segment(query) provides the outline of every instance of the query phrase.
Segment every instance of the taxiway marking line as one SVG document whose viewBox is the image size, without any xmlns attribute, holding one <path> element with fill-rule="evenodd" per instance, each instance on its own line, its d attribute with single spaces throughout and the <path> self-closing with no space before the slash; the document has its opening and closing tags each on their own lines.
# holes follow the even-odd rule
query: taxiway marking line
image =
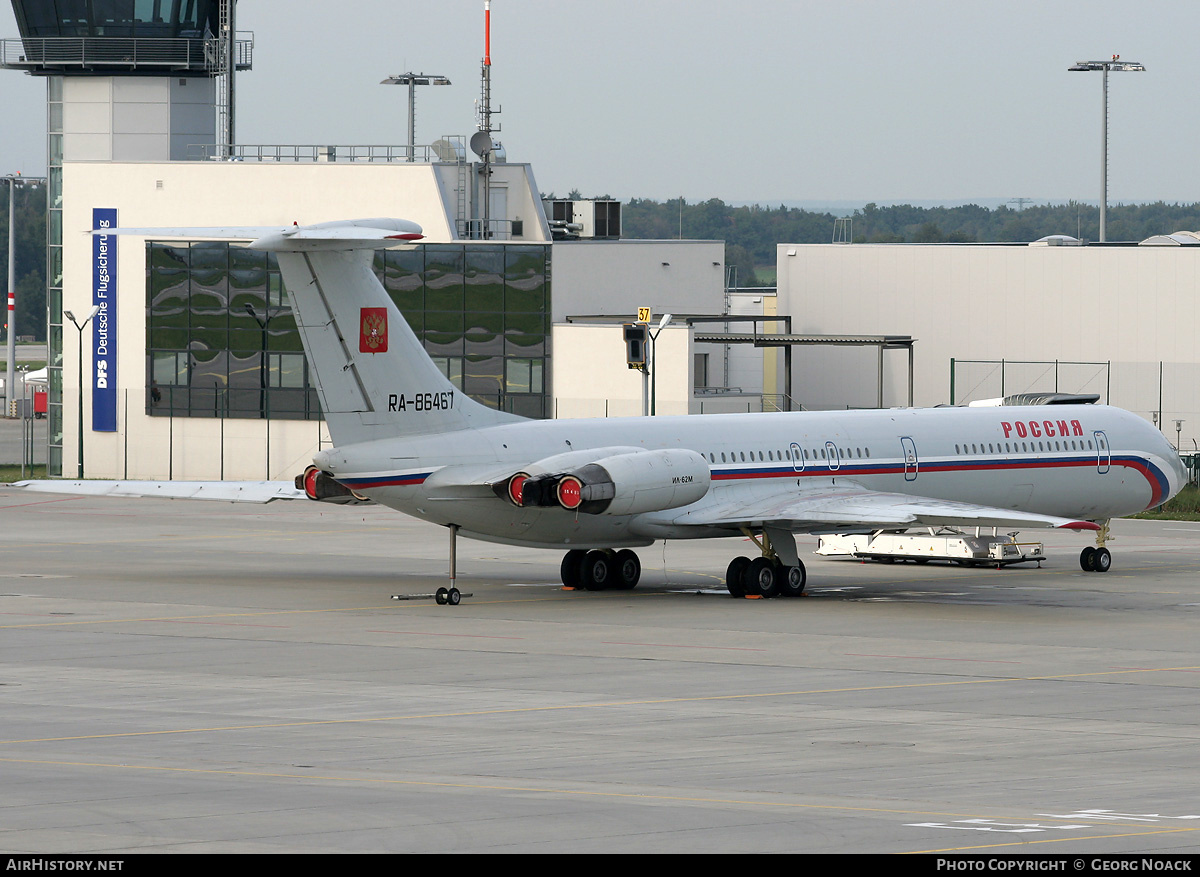
<svg viewBox="0 0 1200 877">
<path fill-rule="evenodd" d="M 494 635 L 449 633 L 426 631 L 389 630 L 383 629 L 369 629 L 365 632 L 410 636 L 421 636 L 478 639 L 493 639 L 525 641 L 528 637 Z"/>
<path fill-rule="evenodd" d="M 607 641 L 600 641 L 599 644 L 606 645 L 617 645 L 665 648 L 735 651 L 766 652 L 766 649 L 750 647 L 725 647 L 705 645 L 697 645 L 666 643 Z"/>
<path fill-rule="evenodd" d="M 344 607 L 304 610 L 266 610 L 262 611 L 217 613 L 206 615 L 99 618 L 29 624 L 0 625 L 0 629 L 15 629 L 96 624 L 123 624 L 153 622 L 194 622 L 212 619 L 297 615 L 352 612 L 373 612 L 383 610 L 397 610 L 401 608 L 435 608 L 440 611 L 443 607 L 436 607 L 431 599 L 428 603 L 415 602 L 406 607 L 400 607 L 391 602 L 372 606 Z M 532 602 L 543 602 L 553 598 L 523 598 L 514 600 L 472 601 L 472 605 L 480 605 Z M 658 596 L 650 593 L 642 596 Z"/>
<path fill-rule="evenodd" d="M 1200 667 L 1165 668 L 1097 671 L 1086 673 L 960 680 L 888 685 L 733 694 L 567 704 L 517 708 L 505 708 L 425 714 L 381 716 L 367 718 L 315 720 L 192 728 L 121 732 L 117 733 L 5 740 L 0 740 L 0 745 L 7 745 L 183 734 L 360 724 L 386 722 L 421 721 L 436 719 L 637 706 L 710 702 L 832 694 L 1039 681 L 1063 681 L 1104 676 L 1196 670 Z"/>
<path fill-rule="evenodd" d="M 0 506 L 0 510 L 16 509 L 21 508 L 52 503 L 71 502 L 76 501 L 82 498 L 78 496 L 72 496 L 60 498 L 43 500 L 24 503 L 19 503 L 14 505 Z"/>
<path fill-rule="evenodd" d="M 985 659 L 955 658 L 915 655 L 895 655 L 860 653 L 846 653 L 847 656 L 898 659 L 923 660 L 974 663 L 1020 664 L 1025 662 Z M 1125 669 L 1147 669 L 1145 668 L 1121 668 Z"/>
<path fill-rule="evenodd" d="M 255 624 L 226 621 L 199 620 L 176 618 L 161 620 L 161 623 L 188 624 L 202 625 L 223 626 L 246 627 L 272 629 L 291 629 L 287 626 L 281 625 Z"/>
<path fill-rule="evenodd" d="M 336 775 L 309 774 L 168 766 L 72 761 L 0 758 L 0 763 L 93 768 L 228 776 L 232 777 L 336 782 L 525 793 L 707 804 L 832 811 L 852 813 L 876 813 L 893 815 L 952 818 L 986 818 L 975 815 L 894 808 L 859 807 L 829 804 L 812 804 L 765 799 L 761 800 L 589 790 L 554 787 L 491 784 Z M 1073 840 L 1102 839 L 1184 831 L 1200 831 L 1200 826 L 1116 835 L 1100 835 L 1093 837 L 1061 837 L 1053 840 Z M 1117 823 L 1108 823 L 1114 827 L 1134 827 Z M 1042 843 L 1048 841 L 1030 841 L 1024 843 Z"/>
<path fill-rule="evenodd" d="M 1015 846 L 1027 846 L 1035 844 L 1058 843 L 1066 841 L 1097 840 L 1105 840 L 1128 837 L 1138 837 L 1159 834 L 1200 831 L 1200 827 L 1186 827 L 1188 828 L 1161 829 L 1106 835 L 1087 836 L 1067 835 L 1058 836 L 1051 838 L 969 846 L 913 851 L 907 854 L 922 854 L 947 853 Z M 1116 823 L 1110 823 L 1115 827 L 1123 827 Z M 1150 852 L 1146 855 L 1155 855 Z"/>
</svg>

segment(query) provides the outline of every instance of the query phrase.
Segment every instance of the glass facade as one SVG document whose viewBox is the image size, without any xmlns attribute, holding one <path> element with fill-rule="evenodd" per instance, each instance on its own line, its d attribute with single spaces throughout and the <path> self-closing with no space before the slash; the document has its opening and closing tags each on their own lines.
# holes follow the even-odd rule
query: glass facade
<svg viewBox="0 0 1200 877">
<path fill-rule="evenodd" d="M 218 3 L 214 0 L 15 0 L 13 7 L 22 37 L 46 38 L 61 37 L 136 37 L 197 38 L 218 32 Z"/>
<path fill-rule="evenodd" d="M 227 243 L 152 243 L 147 243 L 147 413 L 153 416 L 319 419 L 319 403 L 274 256 Z M 549 411 L 550 245 L 482 244 L 423 244 L 409 250 L 380 251 L 374 258 L 377 276 L 434 361 L 453 384 L 482 403 L 529 417 L 545 417 Z"/>
</svg>

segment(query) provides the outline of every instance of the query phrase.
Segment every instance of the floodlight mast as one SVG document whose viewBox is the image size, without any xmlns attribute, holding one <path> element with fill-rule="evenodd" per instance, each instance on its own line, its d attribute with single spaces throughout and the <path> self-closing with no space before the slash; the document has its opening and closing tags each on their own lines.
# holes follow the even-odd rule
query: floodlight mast
<svg viewBox="0 0 1200 877">
<path fill-rule="evenodd" d="M 1110 70 L 1121 72 L 1145 72 L 1145 66 L 1137 62 L 1121 61 L 1119 55 L 1113 55 L 1110 61 L 1080 61 L 1068 68 L 1069 72 L 1088 72 L 1098 70 L 1103 72 L 1102 103 L 1102 121 L 1101 202 L 1100 211 L 1099 242 L 1106 242 L 1106 223 L 1108 160 L 1108 74 Z"/>
<path fill-rule="evenodd" d="M 7 347 L 7 358 L 5 386 L 5 399 L 8 416 L 12 413 L 12 404 L 15 382 L 15 331 L 16 327 L 15 298 L 15 248 L 14 211 L 16 186 L 19 175 L 10 174 L 6 177 L 9 183 L 9 199 L 7 269 L 7 294 L 8 318 L 6 343 Z"/>
<path fill-rule="evenodd" d="M 82 361 L 83 357 L 83 333 L 88 324 L 101 311 L 101 305 L 93 305 L 81 322 L 76 317 L 72 310 L 64 310 L 63 314 L 76 326 L 79 334 L 78 361 L 78 367 L 77 371 L 79 392 L 78 411 L 78 462 L 77 479 L 83 479 L 84 475 L 84 395 Z"/>
<path fill-rule="evenodd" d="M 415 162 L 415 146 L 416 142 L 415 123 L 415 90 L 417 85 L 452 85 L 451 81 L 445 76 L 410 72 L 403 74 L 390 76 L 379 84 L 407 85 L 408 89 L 408 153 L 407 162 Z"/>
</svg>

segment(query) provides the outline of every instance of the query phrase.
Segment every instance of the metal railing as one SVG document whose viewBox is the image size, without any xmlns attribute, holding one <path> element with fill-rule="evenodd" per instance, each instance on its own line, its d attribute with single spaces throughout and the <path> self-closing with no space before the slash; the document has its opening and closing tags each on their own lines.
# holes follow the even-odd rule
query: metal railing
<svg viewBox="0 0 1200 877">
<path fill-rule="evenodd" d="M 974 400 L 1005 396 L 1012 393 L 1037 392 L 1101 393 L 1103 401 L 1107 404 L 1112 388 L 1112 361 L 1076 361 L 974 360 L 950 358 L 950 405 L 964 404 Z"/>
<path fill-rule="evenodd" d="M 0 39 L 0 67 L 38 70 L 87 68 L 192 70 L 214 75 L 222 69 L 221 41 L 213 38 L 71 37 Z M 253 37 L 239 38 L 235 42 L 235 63 L 238 70 L 247 70 L 252 66 Z"/>
<path fill-rule="evenodd" d="M 414 162 L 425 163 L 442 161 L 433 145 L 325 145 L 303 144 L 238 144 L 232 147 L 232 155 L 228 147 L 211 144 L 195 144 L 189 146 L 189 157 L 201 160 L 225 160 L 282 163 L 353 162 Z"/>
<path fill-rule="evenodd" d="M 516 221 L 504 219 L 491 219 L 487 220 L 477 219 L 457 219 L 456 224 L 457 232 L 460 239 L 477 240 L 510 240 L 518 232 L 515 226 Z"/>
<path fill-rule="evenodd" d="M 776 411 L 780 412 L 793 411 L 800 411 L 804 410 L 803 405 L 784 393 L 762 393 L 762 407 L 763 411 Z"/>
</svg>

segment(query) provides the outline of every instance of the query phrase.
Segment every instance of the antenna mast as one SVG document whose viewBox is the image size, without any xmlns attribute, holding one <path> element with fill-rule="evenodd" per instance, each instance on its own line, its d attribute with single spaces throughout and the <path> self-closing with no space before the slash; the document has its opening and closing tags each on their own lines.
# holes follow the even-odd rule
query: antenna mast
<svg viewBox="0 0 1200 877">
<path fill-rule="evenodd" d="M 482 159 L 483 189 L 480 236 L 484 239 L 492 238 L 491 225 L 490 182 L 494 143 L 491 138 L 492 132 L 500 128 L 493 128 L 491 117 L 493 112 L 490 105 L 490 73 L 491 69 L 490 48 L 490 0 L 485 0 L 485 49 L 481 72 L 482 88 L 479 124 L 479 131 L 485 136 L 472 138 L 472 147 Z"/>
</svg>

